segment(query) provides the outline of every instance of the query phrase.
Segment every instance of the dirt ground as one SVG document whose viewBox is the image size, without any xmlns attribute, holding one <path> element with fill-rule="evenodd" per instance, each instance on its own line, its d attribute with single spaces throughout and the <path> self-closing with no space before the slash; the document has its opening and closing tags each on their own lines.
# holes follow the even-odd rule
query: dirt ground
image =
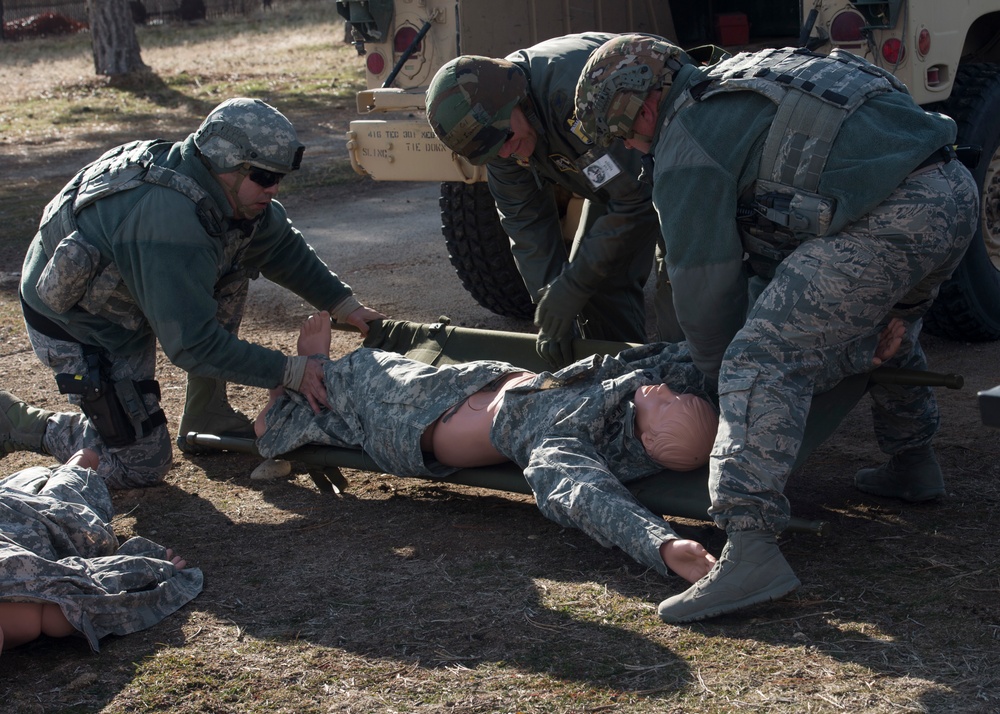
<svg viewBox="0 0 1000 714">
<path fill-rule="evenodd" d="M 0 657 L 0 711 L 7 712 L 321 712 L 585 712 L 844 711 L 995 712 L 1000 710 L 1000 531 L 997 432 L 981 425 L 975 393 L 1000 383 L 1000 344 L 961 344 L 928 337 L 924 342 L 935 370 L 964 375 L 964 390 L 938 390 L 943 422 L 936 449 L 948 479 L 948 495 L 938 503 L 913 506 L 863 495 L 851 485 L 856 469 L 880 461 L 863 401 L 792 479 L 787 490 L 797 515 L 830 523 L 829 535 L 786 534 L 781 546 L 804 585 L 788 599 L 747 613 L 689 627 L 664 626 L 655 618 L 656 603 L 684 586 L 645 571 L 626 557 L 543 519 L 529 497 L 347 470 L 350 489 L 340 495 L 321 491 L 300 465 L 291 479 L 256 483 L 248 477 L 259 460 L 243 455 L 176 456 L 164 486 L 115 493 L 116 528 L 122 538 L 138 533 L 176 549 L 205 572 L 207 586 L 194 602 L 150 631 L 103 641 L 101 655 L 92 655 L 82 641 L 41 641 Z M 39 366 L 15 321 L 0 336 L 0 383 L 35 405 L 63 409 L 50 374 Z M 296 299 L 268 292 L 251 302 L 242 337 L 278 349 L 291 350 L 297 322 L 307 311 Z M 364 184 L 305 191 L 286 200 L 290 215 L 298 222 L 316 221 L 355 195 L 380 195 L 387 187 Z M 363 298 L 376 307 L 391 301 L 399 318 L 418 319 L 442 306 L 433 289 L 420 283 L 381 289 L 372 280 Z M 184 375 L 160 356 L 164 407 L 175 429 L 182 409 Z M 464 324 L 527 330 L 529 326 L 491 320 L 459 292 L 448 309 Z M 17 262 L 1 265 L 0 309 L 16 311 Z M 709 525 L 686 521 L 677 526 L 718 553 L 725 540 Z M 251 414 L 265 402 L 261 389 L 231 387 L 233 405 Z M 1 463 L 5 472 L 47 460 L 37 455 L 14 454 Z M 426 269 L 416 260 L 412 265 L 372 266 L 366 275 Z M 335 333 L 335 355 L 355 347 L 357 336 Z"/>
</svg>

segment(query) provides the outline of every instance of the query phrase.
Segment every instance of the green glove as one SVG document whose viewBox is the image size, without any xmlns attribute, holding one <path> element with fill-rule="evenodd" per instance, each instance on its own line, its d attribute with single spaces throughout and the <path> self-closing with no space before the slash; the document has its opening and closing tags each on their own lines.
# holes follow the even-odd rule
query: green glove
<svg viewBox="0 0 1000 714">
<path fill-rule="evenodd" d="M 540 291 L 541 297 L 536 307 L 535 324 L 540 328 L 536 344 L 536 351 L 549 364 L 557 369 L 573 361 L 572 342 L 575 335 L 575 324 L 578 316 L 591 295 L 589 291 L 582 290 L 570 274 L 565 272 Z"/>
</svg>

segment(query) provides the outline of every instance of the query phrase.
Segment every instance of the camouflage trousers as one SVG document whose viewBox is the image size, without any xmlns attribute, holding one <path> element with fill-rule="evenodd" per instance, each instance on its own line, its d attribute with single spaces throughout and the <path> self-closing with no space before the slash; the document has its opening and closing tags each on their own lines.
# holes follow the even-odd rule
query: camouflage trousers
<svg viewBox="0 0 1000 714">
<path fill-rule="evenodd" d="M 927 360 L 918 340 L 923 314 L 962 258 L 978 222 L 978 189 L 968 169 L 955 160 L 915 171 L 880 205 L 837 235 L 804 241 L 779 267 L 773 280 L 763 291 L 724 356 L 719 375 L 720 425 L 710 464 L 711 514 L 719 526 L 728 530 L 783 530 L 791 514 L 783 490 L 798 453 L 813 394 L 832 388 L 841 378 L 870 371 L 878 334 L 894 316 L 907 322 L 907 332 L 900 350 L 886 366 L 926 370 Z M 870 392 L 877 440 L 883 453 L 892 454 L 930 443 L 939 427 L 939 413 L 931 387 L 875 385 Z"/>
<path fill-rule="evenodd" d="M 158 425 L 146 436 L 127 446 L 116 448 L 108 447 L 87 417 L 80 412 L 59 412 L 49 418 L 43 441 L 43 447 L 49 454 L 64 462 L 77 451 L 83 448 L 93 449 L 99 456 L 98 473 L 110 488 L 130 488 L 154 485 L 162 481 L 172 464 L 171 440 L 166 425 Z M 42 334 L 27 325 L 27 332 L 36 356 L 55 373 L 86 374 L 88 368 L 81 344 L 57 339 Z M 110 378 L 115 381 L 126 379 L 137 381 L 153 379 L 155 374 L 155 342 L 150 338 L 148 347 L 133 355 L 123 356 L 104 353 L 110 362 Z M 142 394 L 143 404 L 150 415 L 160 409 L 154 394 Z M 77 395 L 67 395 L 71 403 L 79 406 L 81 398 Z"/>
</svg>

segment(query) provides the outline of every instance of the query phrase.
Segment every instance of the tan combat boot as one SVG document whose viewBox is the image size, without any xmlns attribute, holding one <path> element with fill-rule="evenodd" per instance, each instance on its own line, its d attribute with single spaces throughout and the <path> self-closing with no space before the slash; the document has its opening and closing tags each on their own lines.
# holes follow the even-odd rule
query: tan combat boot
<svg viewBox="0 0 1000 714">
<path fill-rule="evenodd" d="M 718 561 L 708 574 L 684 592 L 662 601 L 658 608 L 659 617 L 666 623 L 684 623 L 697 621 L 740 610 L 753 605 L 764 603 L 781 598 L 799 586 L 800 582 L 778 548 L 775 534 L 760 531 L 734 531 L 729 534 L 729 539 Z"/>
<path fill-rule="evenodd" d="M 252 421 L 245 415 L 237 411 L 227 402 L 226 381 L 189 375 L 187 385 L 185 411 L 181 419 L 177 441 L 178 448 L 184 453 L 193 454 L 207 453 L 210 449 L 186 443 L 186 435 L 190 432 L 242 438 L 255 438 Z"/>
</svg>

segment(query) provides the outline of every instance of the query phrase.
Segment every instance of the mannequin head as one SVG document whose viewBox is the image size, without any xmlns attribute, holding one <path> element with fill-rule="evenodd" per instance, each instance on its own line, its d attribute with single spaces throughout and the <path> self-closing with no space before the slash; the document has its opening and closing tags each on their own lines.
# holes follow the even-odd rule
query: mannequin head
<svg viewBox="0 0 1000 714">
<path fill-rule="evenodd" d="M 677 471 L 688 471 L 707 464 L 718 426 L 718 416 L 708 401 L 692 394 L 677 394 L 664 384 L 643 386 L 636 391 L 634 401 L 636 409 L 636 431 L 647 453 L 652 459 L 666 468 Z"/>
</svg>

